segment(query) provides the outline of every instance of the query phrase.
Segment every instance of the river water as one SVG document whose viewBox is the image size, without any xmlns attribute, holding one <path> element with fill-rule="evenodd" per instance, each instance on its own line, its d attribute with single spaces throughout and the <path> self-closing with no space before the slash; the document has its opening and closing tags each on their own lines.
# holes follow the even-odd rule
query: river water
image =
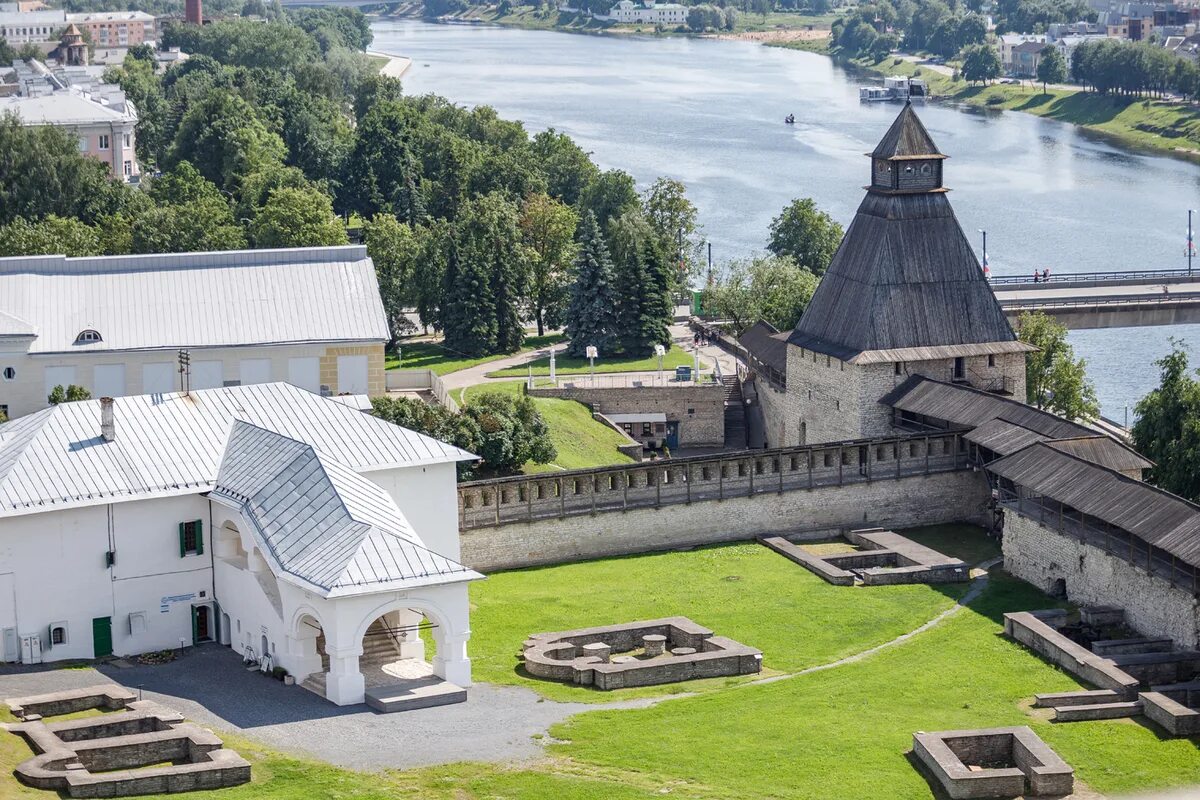
<svg viewBox="0 0 1200 800">
<path fill-rule="evenodd" d="M 643 187 L 662 174 L 685 182 L 718 262 L 762 251 L 771 218 L 794 197 L 809 196 L 845 225 L 852 218 L 869 178 L 869 153 L 899 110 L 895 104 L 859 104 L 856 79 L 822 56 L 733 41 L 604 37 L 486 27 L 435 25 L 412 21 L 376 21 L 374 49 L 414 59 L 403 83 L 409 93 L 435 92 L 463 105 L 490 104 L 504 117 L 522 120 L 532 133 L 551 126 L 572 136 L 602 167 L 628 170 Z M 1071 126 L 1027 115 L 929 105 L 919 110 L 922 120 L 948 160 L 945 175 L 958 218 L 979 251 L 984 228 L 994 275 L 1027 274 L 1046 267 L 1053 273 L 1183 267 L 1188 207 L 1200 208 L 1200 167 L 1183 161 L 1123 151 Z M 1168 350 L 1172 335 L 1200 345 L 1200 325 L 1072 332 L 1072 344 L 1086 358 L 1106 416 L 1122 423 L 1138 399 L 1157 384 L 1156 360 Z M 796 125 L 781 123 L 787 113 L 795 113 Z"/>
</svg>

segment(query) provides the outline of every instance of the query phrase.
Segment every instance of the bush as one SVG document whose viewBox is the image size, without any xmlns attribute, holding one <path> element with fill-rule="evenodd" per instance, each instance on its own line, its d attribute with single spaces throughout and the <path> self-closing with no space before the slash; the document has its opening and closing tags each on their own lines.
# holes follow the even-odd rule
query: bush
<svg viewBox="0 0 1200 800">
<path fill-rule="evenodd" d="M 284 668 L 280 666 L 275 666 L 271 672 L 272 677 L 277 680 L 282 682 L 289 672 Z"/>
</svg>

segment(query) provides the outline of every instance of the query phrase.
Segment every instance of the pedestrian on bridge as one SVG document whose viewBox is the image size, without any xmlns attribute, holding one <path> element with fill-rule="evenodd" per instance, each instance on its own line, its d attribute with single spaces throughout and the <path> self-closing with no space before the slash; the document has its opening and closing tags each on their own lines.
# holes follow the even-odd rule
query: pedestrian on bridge
<svg viewBox="0 0 1200 800">
<path fill-rule="evenodd" d="M 1040 283 L 1040 272 L 1036 268 L 1033 272 L 1033 283 Z"/>
</svg>

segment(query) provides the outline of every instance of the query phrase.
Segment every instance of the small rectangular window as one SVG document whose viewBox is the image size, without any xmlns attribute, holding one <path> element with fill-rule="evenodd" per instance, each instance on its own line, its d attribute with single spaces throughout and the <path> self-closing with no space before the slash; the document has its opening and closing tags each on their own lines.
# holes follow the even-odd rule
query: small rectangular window
<svg viewBox="0 0 1200 800">
<path fill-rule="evenodd" d="M 105 134 L 98 135 L 98 150 L 108 150 L 110 147 L 110 139 L 109 135 Z"/>
<path fill-rule="evenodd" d="M 902 375 L 903 371 L 903 366 L 902 362 L 894 362 L 894 375 L 898 376 Z"/>
<path fill-rule="evenodd" d="M 641 430 L 643 437 L 651 437 L 653 434 L 653 428 L 652 423 L 647 422 L 643 422 Z"/>
<path fill-rule="evenodd" d="M 180 553 L 181 557 L 196 555 L 202 555 L 204 551 L 203 546 L 202 520 L 179 523 Z"/>
<path fill-rule="evenodd" d="M 823 467 L 832 467 L 832 454 L 826 451 L 823 455 Z"/>
<path fill-rule="evenodd" d="M 994 354 L 989 354 L 987 362 L 989 368 L 995 368 L 995 358 Z"/>
</svg>

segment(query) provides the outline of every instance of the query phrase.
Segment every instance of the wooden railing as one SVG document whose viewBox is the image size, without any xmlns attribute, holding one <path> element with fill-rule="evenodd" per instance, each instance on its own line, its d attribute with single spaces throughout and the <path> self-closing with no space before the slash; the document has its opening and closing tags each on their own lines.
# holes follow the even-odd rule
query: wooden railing
<svg viewBox="0 0 1200 800">
<path fill-rule="evenodd" d="M 740 451 L 532 476 L 519 476 L 461 483 L 458 488 L 460 528 L 466 530 L 548 519 L 735 498 L 901 478 L 971 468 L 961 431 L 905 434 L 896 436 L 765 450 Z"/>
</svg>

